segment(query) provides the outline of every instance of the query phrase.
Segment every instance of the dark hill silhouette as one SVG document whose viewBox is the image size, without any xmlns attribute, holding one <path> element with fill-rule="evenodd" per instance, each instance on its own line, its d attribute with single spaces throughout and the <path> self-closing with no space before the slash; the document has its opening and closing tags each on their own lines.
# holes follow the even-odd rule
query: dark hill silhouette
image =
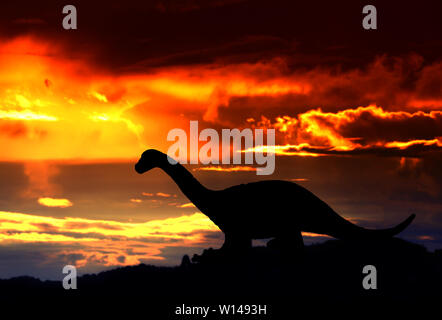
<svg viewBox="0 0 442 320">
<path fill-rule="evenodd" d="M 145 150 L 134 169 L 141 174 L 155 168 L 160 168 L 168 174 L 192 203 L 203 213 L 209 217 L 225 234 L 225 242 L 222 249 L 234 249 L 238 251 L 246 248 L 250 248 L 252 239 L 276 238 L 270 244 L 290 248 L 303 248 L 303 242 L 301 231 L 330 235 L 335 238 L 348 240 L 365 239 L 385 239 L 390 238 L 404 230 L 414 219 L 414 214 L 398 225 L 390 229 L 376 230 L 369 230 L 353 224 L 340 216 L 324 202 L 309 191 L 293 182 L 277 180 L 263 181 L 239 185 L 216 191 L 208 189 L 201 184 L 195 177 L 179 163 L 171 164 L 167 155 L 154 149 Z"/>
<path fill-rule="evenodd" d="M 184 256 L 182 265 L 174 267 L 160 267 L 142 264 L 78 277 L 78 290 L 64 290 L 60 281 L 41 281 L 35 278 L 23 277 L 0 281 L 0 299 L 10 298 L 22 300 L 26 297 L 34 300 L 67 302 L 72 300 L 79 305 L 86 303 L 95 304 L 103 301 L 107 309 L 111 303 L 143 308 L 147 314 L 163 314 L 159 319 L 168 319 L 164 315 L 174 311 L 174 306 L 186 303 L 235 303 L 268 304 L 272 310 L 273 319 L 287 319 L 282 316 L 288 308 L 328 310 L 336 308 L 342 317 L 351 305 L 363 308 L 383 306 L 390 308 L 406 305 L 413 306 L 423 303 L 430 306 L 442 297 L 442 251 L 430 252 L 420 245 L 395 238 L 379 242 L 346 242 L 339 240 L 330 240 L 324 243 L 305 247 L 303 259 L 291 260 L 293 253 L 266 247 L 254 247 L 243 255 L 225 255 L 213 249 L 205 250 L 202 255 L 191 258 Z M 377 267 L 378 290 L 364 290 L 362 286 L 362 270 L 365 265 L 373 265 Z"/>
</svg>

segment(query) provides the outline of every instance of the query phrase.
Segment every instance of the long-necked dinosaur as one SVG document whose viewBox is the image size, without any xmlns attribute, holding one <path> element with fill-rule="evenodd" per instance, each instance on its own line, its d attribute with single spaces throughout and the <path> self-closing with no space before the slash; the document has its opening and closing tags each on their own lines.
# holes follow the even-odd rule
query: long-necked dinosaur
<svg viewBox="0 0 442 320">
<path fill-rule="evenodd" d="M 230 248 L 239 249 L 250 247 L 252 239 L 274 238 L 281 243 L 299 247 L 303 246 L 301 231 L 327 235 L 340 239 L 348 240 L 359 239 L 377 239 L 390 238 L 404 230 L 414 219 L 414 214 L 398 225 L 390 229 L 371 230 L 356 225 L 341 217 L 323 201 L 306 189 L 296 183 L 280 180 L 268 180 L 234 186 L 221 190 L 211 190 L 205 187 L 186 169 L 179 163 L 171 164 L 166 154 L 150 148 L 144 152 L 135 167 L 136 171 L 141 174 L 154 168 L 158 167 L 165 171 L 175 182 L 184 194 L 199 210 L 210 218 L 225 233 L 224 249 Z"/>
</svg>

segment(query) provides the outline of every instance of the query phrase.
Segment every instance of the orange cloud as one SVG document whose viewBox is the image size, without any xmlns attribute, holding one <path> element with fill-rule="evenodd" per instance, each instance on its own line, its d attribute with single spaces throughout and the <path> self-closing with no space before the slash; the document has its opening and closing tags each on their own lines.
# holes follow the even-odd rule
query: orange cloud
<svg viewBox="0 0 442 320">
<path fill-rule="evenodd" d="M 248 166 L 228 166 L 224 167 L 220 166 L 206 166 L 202 167 L 194 168 L 193 171 L 211 171 L 230 172 L 234 172 L 245 171 L 247 172 L 254 171 L 252 172 L 256 171 L 256 168 Z"/>
<path fill-rule="evenodd" d="M 318 237 L 331 238 L 330 236 L 326 235 L 313 233 L 307 232 L 302 232 L 302 236 L 307 237 Z"/>
<path fill-rule="evenodd" d="M 161 192 L 153 193 L 142 192 L 142 195 L 146 197 L 154 197 L 165 198 L 169 198 L 173 197 L 175 198 L 178 196 L 170 194 Z M 158 201 L 153 199 L 149 201 Z"/>
<path fill-rule="evenodd" d="M 194 247 L 207 246 L 205 245 L 219 246 L 218 240 L 206 236 L 206 234 L 220 232 L 218 228 L 204 215 L 200 213 L 173 218 L 154 220 L 142 223 L 121 222 L 104 220 L 93 220 L 81 218 L 57 218 L 33 215 L 21 213 L 0 211 L 0 244 L 25 243 L 51 243 L 55 245 L 63 245 L 66 249 L 56 254 L 57 256 L 63 253 L 67 255 L 77 254 L 83 257 L 75 262 L 77 266 L 82 267 L 93 263 L 97 263 L 97 259 L 104 258 L 99 264 L 107 266 L 114 265 L 127 265 L 140 263 L 140 259 L 147 259 L 162 260 L 161 250 L 167 247 L 183 246 Z"/>
<path fill-rule="evenodd" d="M 321 156 L 320 150 L 315 150 L 307 143 L 302 143 L 298 145 L 292 145 L 288 144 L 284 145 L 279 145 L 268 147 L 270 146 L 259 146 L 246 149 L 241 152 L 248 153 L 258 152 L 267 153 L 275 153 L 276 155 L 293 156 L 291 155 L 302 156 L 307 156 L 316 157 Z M 318 149 L 322 148 L 325 150 L 323 147 L 319 147 Z"/>
<path fill-rule="evenodd" d="M 64 208 L 72 206 L 73 204 L 70 200 L 66 199 L 59 199 L 47 197 L 43 197 L 38 199 L 38 203 L 44 206 L 51 207 L 57 207 Z"/>
<path fill-rule="evenodd" d="M 273 127 L 280 132 L 280 141 L 290 141 L 290 143 L 278 145 L 272 150 L 265 146 L 257 147 L 242 151 L 247 152 L 261 151 L 266 152 L 274 152 L 280 155 L 315 156 L 327 154 L 339 154 L 364 153 L 388 151 L 413 150 L 417 152 L 442 148 L 442 111 L 435 111 L 425 112 L 387 111 L 374 105 L 359 107 L 355 109 L 348 109 L 334 113 L 330 112 L 324 112 L 320 109 L 312 110 L 300 114 L 295 118 L 287 116 L 277 117 L 273 124 L 267 119 L 262 117 L 261 121 L 248 120 L 257 127 Z M 429 137 L 429 139 L 416 139 L 412 137 L 420 137 Z"/>
<path fill-rule="evenodd" d="M 442 147 L 442 138 L 441 140 L 437 139 L 428 140 L 424 140 L 420 139 L 422 140 L 413 140 L 404 142 L 400 142 L 396 141 L 386 143 L 385 146 L 389 148 L 393 148 L 406 149 L 412 146 L 418 145 Z"/>
<path fill-rule="evenodd" d="M 183 239 L 191 241 L 197 241 L 200 235 L 196 231 L 216 231 L 219 229 L 205 215 L 198 213 L 188 216 L 183 216 L 176 218 L 169 218 L 161 220 L 153 220 L 143 223 L 132 223 L 101 220 L 90 220 L 82 218 L 57 218 L 38 216 L 19 213 L 0 211 L 2 219 L 8 220 L 8 222 L 3 222 L 0 227 L 0 232 L 5 232 L 9 230 L 21 231 L 14 234 L 6 233 L 2 236 L 4 240 L 12 239 L 21 240 L 26 232 L 33 234 L 33 241 L 40 241 L 40 235 L 45 242 L 47 237 L 56 236 L 54 239 L 61 235 L 63 239 L 69 239 L 72 241 L 82 241 L 81 238 L 67 235 L 72 232 L 84 235 L 91 239 L 96 238 L 90 233 L 96 233 L 96 235 L 122 237 L 128 239 L 147 239 L 151 238 L 170 239 Z M 38 226 L 42 224 L 49 225 L 57 229 L 60 234 L 56 235 L 45 234 Z"/>
<path fill-rule="evenodd" d="M 253 68 L 246 64 L 237 68 L 226 66 L 204 66 L 193 68 L 160 69 L 150 74 L 114 75 L 97 70 L 86 61 L 71 60 L 64 58 L 63 48 L 29 37 L 21 37 L 0 45 L 0 80 L 7 89 L 0 93 L 0 129 L 7 133 L 0 136 L 0 143 L 11 152 L 1 154 L 0 160 L 97 159 L 136 158 L 149 145 L 165 149 L 168 144 L 166 140 L 168 130 L 174 127 L 187 127 L 183 113 L 196 112 L 197 117 L 216 122 L 218 106 L 227 102 L 233 97 L 245 97 L 264 96 L 273 97 L 290 94 L 305 94 L 311 89 L 307 83 L 280 76 L 259 80 L 254 74 L 258 68 L 265 70 L 268 66 L 256 64 Z M 23 127 L 20 135 L 11 135 L 11 121 L 19 121 Z"/>
<path fill-rule="evenodd" d="M 155 196 L 162 197 L 167 197 L 165 198 L 171 197 L 171 195 L 166 193 L 159 192 L 155 194 L 157 195 Z"/>
<path fill-rule="evenodd" d="M 422 58 L 415 56 L 397 60 L 398 68 L 387 68 L 386 58 L 379 58 L 364 70 L 352 70 L 337 73 L 326 69 L 287 72 L 283 59 L 252 63 L 203 65 L 188 67 L 177 66 L 152 70 L 149 74 L 115 74 L 96 69 L 89 61 L 67 59 L 62 47 L 30 37 L 21 37 L 0 45 L 0 80 L 6 89 L 0 93 L 0 144 L 9 151 L 0 156 L 3 161 L 58 159 L 73 161 L 95 161 L 99 159 L 135 159 L 149 146 L 165 151 L 170 144 L 166 140 L 167 132 L 173 128 L 188 128 L 189 119 L 200 120 L 203 126 L 238 126 L 246 122 L 248 126 L 277 128 L 279 132 L 278 154 L 309 156 L 344 153 L 385 149 L 398 150 L 433 150 L 441 145 L 434 140 L 442 136 L 442 111 L 437 110 L 440 106 L 440 94 L 432 87 L 441 77 L 442 63 L 435 63 L 421 68 Z M 411 66 L 416 76 L 416 89 L 409 92 L 402 89 L 403 75 L 400 70 L 403 65 Z M 378 87 L 379 78 L 387 82 L 386 86 Z M 366 107 L 339 107 L 364 104 Z M 408 143 L 408 147 L 399 147 L 398 143 Z M 269 118 L 268 113 L 279 113 Z"/>
<path fill-rule="evenodd" d="M 177 206 L 180 208 L 195 208 L 195 205 L 192 203 L 186 203 L 181 205 Z"/>
</svg>

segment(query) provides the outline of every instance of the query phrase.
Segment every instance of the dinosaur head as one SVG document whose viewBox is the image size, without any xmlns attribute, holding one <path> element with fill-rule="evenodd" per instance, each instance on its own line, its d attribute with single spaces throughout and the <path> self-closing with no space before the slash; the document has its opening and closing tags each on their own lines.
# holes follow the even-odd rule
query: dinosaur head
<svg viewBox="0 0 442 320">
<path fill-rule="evenodd" d="M 141 174 L 150 170 L 157 167 L 160 167 L 163 162 L 164 162 L 165 158 L 165 154 L 157 150 L 153 149 L 148 149 L 142 154 L 138 162 L 135 166 L 135 170 L 140 174 Z"/>
</svg>

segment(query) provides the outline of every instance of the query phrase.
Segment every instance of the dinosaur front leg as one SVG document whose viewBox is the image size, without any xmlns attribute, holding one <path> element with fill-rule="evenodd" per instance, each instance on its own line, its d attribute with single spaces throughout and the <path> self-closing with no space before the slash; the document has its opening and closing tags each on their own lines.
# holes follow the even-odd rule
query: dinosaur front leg
<svg viewBox="0 0 442 320">
<path fill-rule="evenodd" d="M 267 247 L 285 251 L 290 252 L 302 252 L 304 248 L 304 244 L 302 236 L 301 231 L 297 230 L 292 230 L 278 236 L 271 240 L 267 243 Z"/>
<path fill-rule="evenodd" d="M 217 261 L 217 259 L 234 258 L 239 258 L 245 256 L 243 253 L 250 249 L 252 245 L 251 239 L 246 237 L 237 235 L 232 233 L 225 233 L 225 240 L 223 245 L 220 249 L 216 250 L 210 249 L 204 251 L 202 255 L 195 254 L 192 260 L 193 262 L 212 261 Z"/>
<path fill-rule="evenodd" d="M 250 249 L 252 246 L 252 242 L 251 238 L 233 233 L 225 233 L 225 240 L 221 250 L 226 251 L 231 251 L 229 252 L 235 251 L 239 252 L 240 251 L 244 251 Z"/>
</svg>

